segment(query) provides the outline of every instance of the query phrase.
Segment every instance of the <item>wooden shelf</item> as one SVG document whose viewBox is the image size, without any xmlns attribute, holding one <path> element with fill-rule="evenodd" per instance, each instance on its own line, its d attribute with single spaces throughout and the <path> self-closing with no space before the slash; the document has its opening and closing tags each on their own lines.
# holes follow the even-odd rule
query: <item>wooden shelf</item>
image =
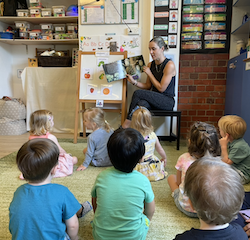
<svg viewBox="0 0 250 240">
<path fill-rule="evenodd" d="M 238 27 L 238 28 L 231 32 L 231 34 L 249 34 L 250 32 L 250 19 L 249 17 L 248 21 Z"/>
<path fill-rule="evenodd" d="M 34 17 L 0 17 L 0 22 L 13 25 L 15 22 L 16 21 L 26 21 L 30 23 L 36 24 L 37 25 L 41 23 L 78 23 L 78 19 L 77 15 L 76 17 L 68 16 L 64 16 L 66 17 L 42 17 L 38 18 Z"/>
<path fill-rule="evenodd" d="M 4 43 L 12 45 L 56 45 L 77 45 L 79 44 L 78 39 L 62 39 L 56 40 L 58 39 L 48 40 L 38 40 L 14 39 L 0 39 L 0 43 Z"/>
</svg>

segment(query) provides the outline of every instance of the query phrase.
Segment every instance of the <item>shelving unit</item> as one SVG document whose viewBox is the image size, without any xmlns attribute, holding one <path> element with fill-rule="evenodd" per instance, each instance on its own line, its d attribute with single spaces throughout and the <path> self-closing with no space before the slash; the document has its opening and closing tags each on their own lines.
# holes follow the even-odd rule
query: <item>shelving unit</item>
<svg viewBox="0 0 250 240">
<path fill-rule="evenodd" d="M 233 5 L 232 14 L 232 25 L 231 30 L 232 28 L 231 34 L 230 53 L 230 59 L 237 56 L 238 55 L 236 51 L 236 45 L 238 40 L 242 40 L 247 44 L 249 38 L 250 30 L 250 1 L 248 0 L 236 0 L 238 1 L 234 1 Z M 243 17 L 246 13 L 249 17 L 248 21 L 243 24 L 242 23 Z"/>
<path fill-rule="evenodd" d="M 0 22 L 11 25 L 14 25 L 16 21 L 25 21 L 30 23 L 34 25 L 38 25 L 41 23 L 50 23 L 54 24 L 63 23 L 78 23 L 78 17 L 66 16 L 64 17 L 42 17 L 38 18 L 32 17 L 0 17 Z M 56 45 L 77 45 L 78 43 L 78 39 L 63 39 L 43 40 L 39 40 L 19 39 L 0 39 L 0 42 L 12 45 Z"/>
</svg>

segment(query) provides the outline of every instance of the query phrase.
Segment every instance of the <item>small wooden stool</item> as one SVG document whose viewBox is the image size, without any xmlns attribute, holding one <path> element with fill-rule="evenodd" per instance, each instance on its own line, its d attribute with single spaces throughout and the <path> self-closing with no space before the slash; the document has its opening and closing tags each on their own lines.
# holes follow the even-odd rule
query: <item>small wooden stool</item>
<svg viewBox="0 0 250 240">
<path fill-rule="evenodd" d="M 154 118 L 154 116 L 161 117 L 171 117 L 170 130 L 170 136 L 166 136 L 170 142 L 173 141 L 177 140 L 177 150 L 179 150 L 180 140 L 180 135 L 181 111 L 174 111 L 156 110 L 150 110 L 151 113 Z M 177 117 L 177 134 L 176 136 L 173 132 L 173 117 Z"/>
</svg>

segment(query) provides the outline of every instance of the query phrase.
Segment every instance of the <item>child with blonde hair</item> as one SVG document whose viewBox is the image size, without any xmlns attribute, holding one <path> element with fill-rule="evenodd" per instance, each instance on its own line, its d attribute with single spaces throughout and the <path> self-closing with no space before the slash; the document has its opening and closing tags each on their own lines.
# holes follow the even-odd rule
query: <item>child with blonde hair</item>
<svg viewBox="0 0 250 240">
<path fill-rule="evenodd" d="M 241 117 L 234 115 L 228 115 L 221 117 L 218 123 L 219 128 L 221 137 L 220 142 L 222 154 L 222 161 L 233 166 L 236 171 L 237 171 L 241 178 L 242 184 L 246 184 L 250 182 L 250 148 L 247 142 L 243 138 L 247 128 L 246 122 Z"/>
<path fill-rule="evenodd" d="M 185 214 L 190 217 L 197 217 L 197 214 L 191 205 L 188 197 L 184 192 L 184 181 L 186 172 L 190 165 L 198 159 L 201 159 L 208 156 L 218 160 L 220 160 L 220 154 L 221 152 L 218 135 L 216 129 L 213 125 L 208 124 L 204 122 L 197 122 L 191 126 L 189 136 L 189 141 L 188 152 L 181 155 L 179 158 L 175 167 L 177 170 L 177 175 L 170 175 L 168 178 L 168 183 L 170 187 L 172 192 L 172 196 L 174 197 L 174 201 L 178 209 Z"/>
<path fill-rule="evenodd" d="M 77 168 L 77 171 L 83 171 L 88 167 L 90 163 L 96 167 L 100 167 L 111 166 L 112 164 L 110 161 L 107 150 L 107 143 L 109 138 L 114 131 L 109 124 L 105 119 L 103 110 L 99 108 L 89 108 L 85 110 L 83 117 L 84 119 L 84 124 L 86 128 L 94 131 L 88 136 L 87 143 L 87 148 L 84 149 L 83 152 L 85 155 L 85 159 L 82 165 Z"/>
<path fill-rule="evenodd" d="M 58 146 L 60 153 L 58 161 L 59 162 L 55 173 L 53 177 L 64 177 L 72 174 L 73 172 L 73 165 L 77 163 L 78 159 L 74 156 L 72 156 L 65 151 L 60 145 L 58 142 L 57 137 L 50 133 L 51 129 L 52 130 L 54 123 L 52 112 L 51 112 L 47 110 L 38 110 L 34 112 L 33 112 L 30 117 L 30 133 L 29 140 L 37 138 L 46 138 L 51 140 Z M 22 173 L 20 176 L 21 180 L 22 178 Z"/>
<path fill-rule="evenodd" d="M 166 163 L 167 159 L 166 154 L 160 143 L 158 138 L 155 133 L 152 123 L 152 117 L 150 112 L 146 108 L 138 106 L 140 107 L 134 111 L 132 118 L 131 124 L 131 128 L 135 129 L 141 133 L 145 141 L 145 147 L 146 149 L 144 157 L 141 162 L 136 165 L 135 170 L 136 170 L 147 176 L 150 181 L 156 181 L 164 178 L 166 174 L 164 170 Z M 160 161 L 154 153 L 155 149 L 161 157 Z"/>
</svg>

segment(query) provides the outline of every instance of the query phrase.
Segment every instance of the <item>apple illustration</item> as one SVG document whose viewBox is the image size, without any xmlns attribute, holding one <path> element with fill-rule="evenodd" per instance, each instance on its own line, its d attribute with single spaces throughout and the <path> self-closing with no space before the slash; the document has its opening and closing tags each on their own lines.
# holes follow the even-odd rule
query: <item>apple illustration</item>
<svg viewBox="0 0 250 240">
<path fill-rule="evenodd" d="M 90 92 L 93 93 L 94 92 L 94 88 L 90 88 Z"/>
<path fill-rule="evenodd" d="M 85 73 L 84 77 L 86 78 L 84 79 L 89 79 L 90 77 L 90 75 L 88 71 L 87 73 Z"/>
</svg>

